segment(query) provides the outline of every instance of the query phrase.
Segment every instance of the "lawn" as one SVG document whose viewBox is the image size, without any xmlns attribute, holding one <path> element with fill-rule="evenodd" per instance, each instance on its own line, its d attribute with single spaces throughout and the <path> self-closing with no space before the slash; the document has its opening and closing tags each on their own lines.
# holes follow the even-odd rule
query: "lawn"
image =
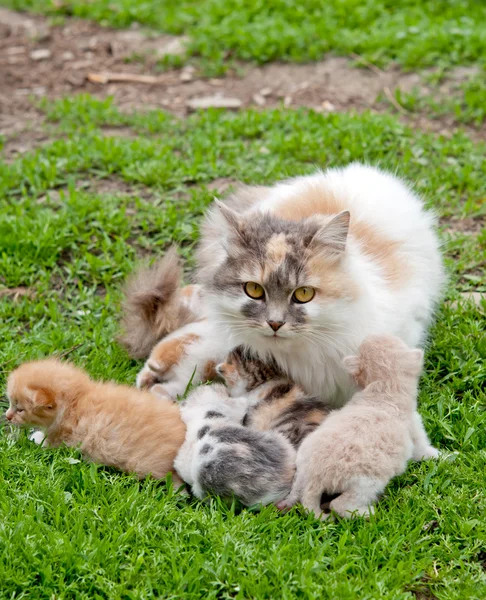
<svg viewBox="0 0 486 600">
<path fill-rule="evenodd" d="M 428 432 L 443 456 L 438 462 L 411 464 L 406 473 L 392 482 L 370 521 L 322 523 L 296 509 L 283 516 L 270 506 L 257 513 L 214 501 L 207 505 L 178 496 L 169 484 L 145 481 L 82 461 L 77 450 L 39 448 L 1 423 L 0 440 L 0 599 L 182 598 L 428 599 L 484 599 L 486 595 L 486 355 L 485 316 L 486 268 L 486 145 L 472 142 L 463 131 L 446 138 L 409 128 L 393 116 L 372 114 L 320 114 L 303 109 L 196 113 L 183 121 L 161 111 L 121 112 L 113 102 L 82 95 L 41 103 L 50 141 L 8 163 L 0 162 L 0 387 L 11 369 L 23 361 L 58 352 L 99 378 L 132 383 L 139 367 L 116 342 L 123 280 L 142 261 L 161 255 L 173 240 L 180 245 L 189 281 L 201 215 L 221 187 L 238 182 L 271 183 L 281 178 L 360 160 L 390 169 L 409 179 L 439 217 L 450 281 L 429 340 L 419 402 Z M 403 10 L 385 21 L 391 30 L 406 13 L 409 27 L 420 21 L 422 43 L 426 44 L 428 28 L 418 16 L 428 14 L 440 31 L 444 23 L 468 21 L 469 37 L 447 33 L 449 57 L 438 47 L 442 61 L 481 63 L 476 41 L 485 35 L 479 19 L 485 7 L 477 2 L 402 2 Z M 152 3 L 116 2 L 117 10 L 107 10 L 108 2 L 51 4 L 26 0 L 16 6 L 77 12 L 125 27 L 135 18 L 152 26 L 161 26 Z M 219 10 L 225 12 L 230 31 L 232 14 L 221 2 L 160 2 L 170 19 L 165 29 L 194 32 L 194 40 L 210 39 Z M 254 9 L 262 2 L 236 3 L 245 18 L 233 44 L 222 35 L 213 44 L 252 53 L 252 43 L 243 42 Z M 364 1 L 356 12 L 354 28 L 366 22 L 368 10 L 379 20 L 392 3 Z M 299 48 L 295 41 L 290 50 L 275 50 L 268 58 L 315 58 L 327 49 Z M 268 27 L 296 5 L 291 2 L 271 2 L 262 36 L 275 36 Z M 407 65 L 406 53 L 391 33 L 381 55 Z M 326 10 L 343 18 L 356 1 L 328 2 Z M 363 32 L 370 49 L 385 28 Z M 309 16 L 299 13 L 291 20 L 295 27 L 309 26 Z M 307 2 L 318 14 L 323 3 Z"/>
</svg>

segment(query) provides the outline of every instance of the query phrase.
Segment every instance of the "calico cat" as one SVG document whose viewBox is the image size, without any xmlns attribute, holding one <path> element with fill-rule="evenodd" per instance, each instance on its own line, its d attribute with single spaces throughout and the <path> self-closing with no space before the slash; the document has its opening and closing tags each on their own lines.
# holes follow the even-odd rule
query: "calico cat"
<svg viewBox="0 0 486 600">
<path fill-rule="evenodd" d="M 231 398 L 223 385 L 216 384 L 209 386 L 199 386 L 181 404 L 181 415 L 187 426 L 186 439 L 177 456 L 174 465 L 178 473 L 191 487 L 194 495 L 202 499 L 210 492 L 225 497 L 235 496 L 246 506 L 276 502 L 286 497 L 290 491 L 295 471 L 295 450 L 285 437 L 274 431 L 253 431 L 241 425 L 249 403 L 243 398 Z"/>
<path fill-rule="evenodd" d="M 225 361 L 217 366 L 216 370 L 225 382 L 232 397 L 245 397 L 249 404 L 243 423 L 250 428 L 262 431 L 270 430 L 279 432 L 297 448 L 305 437 L 317 428 L 330 412 L 320 399 L 308 395 L 296 384 L 290 381 L 274 361 L 263 361 L 241 346 L 230 352 Z"/>
<path fill-rule="evenodd" d="M 357 355 L 344 358 L 344 366 L 354 379 L 359 389 L 345 407 L 332 413 L 319 427 L 304 440 L 297 453 L 297 472 L 291 493 L 287 499 L 279 504 L 279 508 L 286 508 L 299 501 L 319 518 L 327 518 L 330 512 L 324 513 L 321 507 L 321 495 L 338 496 L 330 502 L 329 509 L 341 516 L 368 515 L 372 510 L 371 506 L 383 491 L 390 480 L 404 472 L 410 459 L 437 458 L 438 451 L 431 446 L 417 410 L 417 396 L 418 380 L 422 369 L 423 351 L 409 349 L 399 338 L 383 336 L 369 336 L 361 345 Z"/>
<path fill-rule="evenodd" d="M 156 398 L 151 394 L 127 386 L 92 381 L 86 373 L 70 364 L 54 359 L 48 359 L 23 364 L 11 373 L 8 379 L 7 390 L 10 406 L 5 416 L 12 424 L 41 427 L 43 434 L 34 436 L 37 442 L 44 440 L 44 445 L 79 447 L 83 454 L 92 461 L 135 473 L 141 478 L 150 475 L 157 479 L 164 478 L 171 470 L 174 483 L 179 485 L 183 484 L 173 471 L 174 459 L 184 440 L 186 429 L 180 415 L 179 407 L 169 399 Z"/>
<path fill-rule="evenodd" d="M 353 163 L 351 165 L 285 181 L 270 187 L 241 187 L 224 204 L 216 200 L 208 212 L 202 227 L 197 276 L 202 300 L 202 316 L 208 320 L 207 334 L 211 339 L 208 350 L 216 348 L 223 354 L 242 344 L 265 360 L 273 358 L 286 375 L 308 393 L 336 406 L 342 406 L 354 393 L 354 382 L 341 362 L 345 355 L 356 353 L 361 342 L 369 335 L 383 333 L 399 336 L 412 348 L 423 343 L 444 283 L 444 272 L 433 215 L 425 210 L 421 199 L 398 178 L 373 167 Z M 145 289 L 145 300 L 151 307 L 151 313 L 168 322 L 170 314 L 161 298 L 164 283 L 155 277 Z M 148 340 L 160 339 L 166 330 L 140 310 L 137 323 L 131 321 L 128 336 L 144 336 Z M 173 332 L 181 323 L 177 313 L 169 328 Z M 194 364 L 190 351 L 181 360 Z M 209 363 L 217 358 L 210 353 L 205 358 Z M 201 368 L 193 382 L 201 381 Z"/>
</svg>

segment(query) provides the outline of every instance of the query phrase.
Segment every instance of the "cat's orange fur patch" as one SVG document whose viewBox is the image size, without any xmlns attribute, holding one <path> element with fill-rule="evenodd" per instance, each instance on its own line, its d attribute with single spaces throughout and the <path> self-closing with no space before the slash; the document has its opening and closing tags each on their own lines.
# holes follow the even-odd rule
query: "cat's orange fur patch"
<svg viewBox="0 0 486 600">
<path fill-rule="evenodd" d="M 402 285 L 408 278 L 409 272 L 409 268 L 406 262 L 399 254 L 400 242 L 385 237 L 382 233 L 377 231 L 373 226 L 363 222 L 351 222 L 350 230 L 353 236 L 361 246 L 364 252 L 378 263 L 383 270 L 388 281 L 393 285 Z"/>
<path fill-rule="evenodd" d="M 401 285 L 408 277 L 409 270 L 405 262 L 399 255 L 400 242 L 391 239 L 371 225 L 353 218 L 352 213 L 349 233 L 361 246 L 366 253 L 379 264 L 391 285 Z M 334 194 L 315 186 L 310 186 L 299 194 L 295 194 L 278 203 L 272 211 L 276 215 L 286 220 L 297 221 L 318 215 L 333 216 L 349 208 L 344 200 L 336 198 Z M 320 276 L 329 291 L 325 296 L 334 297 L 341 297 L 342 295 L 339 290 L 343 288 L 331 274 L 327 274 L 328 268 L 324 265 L 319 269 L 318 260 L 314 266 L 320 270 Z M 326 274 L 322 273 L 325 268 Z"/>
<path fill-rule="evenodd" d="M 199 286 L 193 285 L 191 285 L 193 284 L 182 287 L 180 291 L 181 297 L 185 299 L 189 299 L 196 293 L 198 293 Z"/>
<path fill-rule="evenodd" d="M 286 240 L 284 232 L 276 235 L 271 236 L 266 245 L 266 255 L 268 260 L 272 265 L 274 269 L 279 267 L 284 261 L 287 254 L 291 249 Z"/>
<path fill-rule="evenodd" d="M 348 208 L 342 201 L 337 199 L 333 194 L 319 187 L 313 186 L 308 186 L 303 193 L 294 194 L 279 202 L 272 209 L 272 213 L 286 220 L 293 221 L 297 221 L 318 215 L 335 215 Z"/>
<path fill-rule="evenodd" d="M 216 371 L 216 363 L 214 360 L 210 360 L 205 363 L 203 370 L 202 379 L 203 382 L 210 381 L 212 381 L 218 377 L 218 375 Z"/>
<path fill-rule="evenodd" d="M 174 365 L 178 364 L 181 359 L 186 352 L 187 346 L 200 339 L 200 335 L 189 333 L 182 336 L 173 338 L 168 340 L 163 340 L 155 346 L 148 360 L 151 369 L 162 375 L 169 371 Z"/>
<path fill-rule="evenodd" d="M 358 297 L 359 292 L 356 284 L 351 277 L 343 273 L 335 259 L 328 260 L 322 255 L 315 255 L 307 262 L 309 272 L 319 280 L 318 289 L 318 297 L 337 299 L 346 297 L 354 299 Z"/>
</svg>

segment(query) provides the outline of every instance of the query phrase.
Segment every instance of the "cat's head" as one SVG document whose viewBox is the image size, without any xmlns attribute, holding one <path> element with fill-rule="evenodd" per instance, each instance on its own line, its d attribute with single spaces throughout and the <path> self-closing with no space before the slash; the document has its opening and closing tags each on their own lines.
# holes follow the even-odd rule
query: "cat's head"
<svg viewBox="0 0 486 600">
<path fill-rule="evenodd" d="M 228 354 L 225 361 L 216 366 L 216 370 L 225 382 L 231 395 L 235 397 L 241 396 L 252 391 L 261 385 L 269 381 L 285 377 L 285 376 L 273 359 L 262 360 L 243 346 L 239 346 Z"/>
<path fill-rule="evenodd" d="M 218 202 L 218 209 L 221 213 L 219 221 L 224 223 L 224 239 L 218 242 L 221 252 L 215 250 L 215 267 L 203 282 L 206 288 L 209 310 L 224 327 L 229 328 L 237 343 L 244 343 L 270 352 L 281 344 L 294 344 L 300 340 L 308 345 L 318 342 L 329 325 L 335 323 L 335 318 L 355 295 L 355 286 L 346 267 L 346 245 L 350 216 L 349 212 L 344 211 L 334 216 L 318 216 L 296 221 L 287 221 L 269 213 L 253 213 L 243 216 Z"/>
<path fill-rule="evenodd" d="M 61 403 L 66 400 L 66 390 L 78 390 L 79 386 L 89 380 L 86 375 L 71 365 L 59 361 L 55 359 L 48 359 L 23 364 L 11 373 L 7 382 L 7 394 L 10 405 L 5 415 L 8 421 L 16 425 L 48 427 L 55 421 Z"/>
<path fill-rule="evenodd" d="M 343 363 L 345 368 L 351 375 L 359 387 L 363 388 L 376 381 L 392 381 L 397 382 L 404 378 L 418 379 L 423 368 L 423 351 L 419 349 L 411 349 L 399 338 L 389 335 L 376 335 L 367 337 L 359 348 L 358 355 L 344 358 Z"/>
<path fill-rule="evenodd" d="M 213 384 L 211 385 L 201 385 L 188 394 L 186 399 L 179 404 L 182 418 L 187 425 L 192 421 L 199 421 L 203 419 L 216 419 L 223 418 L 235 422 L 241 422 L 247 411 L 249 402 L 242 398 L 234 398 L 229 396 L 226 388 L 221 384 Z"/>
</svg>

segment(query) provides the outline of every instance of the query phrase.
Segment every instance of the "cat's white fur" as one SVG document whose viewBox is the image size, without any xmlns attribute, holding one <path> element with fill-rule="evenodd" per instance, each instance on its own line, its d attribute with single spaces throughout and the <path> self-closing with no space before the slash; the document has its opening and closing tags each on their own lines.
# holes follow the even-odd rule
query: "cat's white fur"
<svg viewBox="0 0 486 600">
<path fill-rule="evenodd" d="M 364 252 L 358 240 L 348 236 L 345 258 L 347 270 L 358 287 L 359 294 L 356 300 L 335 300 L 326 307 L 311 302 L 306 305 L 310 320 L 328 333 L 312 343 L 304 336 L 290 335 L 285 339 L 284 334 L 278 339 L 266 332 L 245 326 L 245 319 L 241 314 L 241 307 L 248 300 L 242 289 L 241 298 L 232 298 L 226 295 L 205 294 L 206 308 L 209 322 L 215 325 L 221 342 L 226 348 L 244 344 L 263 354 L 271 354 L 292 379 L 304 387 L 307 392 L 320 396 L 324 400 L 341 406 L 350 398 L 355 388 L 342 367 L 342 356 L 355 352 L 362 341 L 371 334 L 387 333 L 398 336 L 410 346 L 414 347 L 423 343 L 444 283 L 444 273 L 438 238 L 434 231 L 435 219 L 432 213 L 425 211 L 421 199 L 397 177 L 372 167 L 356 163 L 342 169 L 333 169 L 310 176 L 292 179 L 266 189 L 266 193 L 241 215 L 273 212 L 283 200 L 300 195 L 304 197 L 309 187 L 317 187 L 339 199 L 353 218 L 370 225 L 390 239 L 400 241 L 400 254 L 410 269 L 410 276 L 399 286 L 390 285 L 381 266 Z M 224 219 L 216 208 L 208 218 L 222 231 L 220 239 L 206 240 L 206 256 L 209 246 L 215 267 L 224 260 L 225 228 Z M 210 265 L 201 265 L 205 270 L 212 269 Z"/>
</svg>

